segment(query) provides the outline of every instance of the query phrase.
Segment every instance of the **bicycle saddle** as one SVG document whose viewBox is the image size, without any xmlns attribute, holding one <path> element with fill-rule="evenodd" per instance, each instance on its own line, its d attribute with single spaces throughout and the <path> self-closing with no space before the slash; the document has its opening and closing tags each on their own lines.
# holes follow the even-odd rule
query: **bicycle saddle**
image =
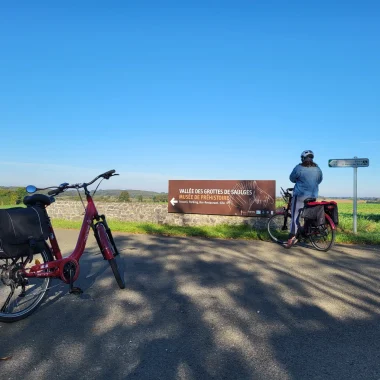
<svg viewBox="0 0 380 380">
<path fill-rule="evenodd" d="M 24 197 L 23 202 L 24 204 L 28 206 L 32 206 L 38 203 L 40 203 L 46 206 L 50 205 L 52 202 L 51 198 L 43 194 L 32 194 L 34 195 L 26 196 Z"/>
<path fill-rule="evenodd" d="M 315 202 L 316 200 L 316 198 L 306 198 L 304 201 L 304 203 L 305 205 L 310 202 Z"/>
</svg>

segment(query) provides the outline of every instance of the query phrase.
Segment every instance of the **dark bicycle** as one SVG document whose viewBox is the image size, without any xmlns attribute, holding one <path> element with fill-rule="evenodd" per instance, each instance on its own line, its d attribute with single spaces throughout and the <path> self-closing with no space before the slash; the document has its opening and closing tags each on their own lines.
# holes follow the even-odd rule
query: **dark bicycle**
<svg viewBox="0 0 380 380">
<path fill-rule="evenodd" d="M 313 247 L 320 251 L 328 251 L 334 245 L 336 234 L 336 226 L 338 223 L 338 210 L 336 202 L 332 201 L 325 201 L 317 202 L 315 198 L 307 198 L 304 202 L 304 208 L 301 209 L 299 215 L 301 224 L 296 236 L 298 241 L 310 241 Z M 280 244 L 285 245 L 288 239 L 292 217 L 291 212 L 291 204 L 293 196 L 292 194 L 293 188 L 288 188 L 285 190 L 281 187 L 281 194 L 285 202 L 285 206 L 268 220 L 267 225 L 267 229 L 270 236 L 273 241 Z M 324 222 L 321 224 L 316 223 L 312 220 L 305 218 L 306 214 L 305 210 L 314 207 L 323 207 L 324 218 Z"/>
</svg>

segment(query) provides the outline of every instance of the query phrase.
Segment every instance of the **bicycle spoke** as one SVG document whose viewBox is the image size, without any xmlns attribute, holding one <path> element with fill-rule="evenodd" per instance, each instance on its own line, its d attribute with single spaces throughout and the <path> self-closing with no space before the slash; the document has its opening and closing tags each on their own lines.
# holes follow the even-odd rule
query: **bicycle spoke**
<svg viewBox="0 0 380 380">
<path fill-rule="evenodd" d="M 310 235 L 310 239 L 311 243 L 314 247 L 315 248 L 320 251 L 327 251 L 331 248 L 334 243 L 335 239 L 335 231 L 328 222 L 324 225 L 317 228 L 319 229 Z"/>
<path fill-rule="evenodd" d="M 287 241 L 290 230 L 289 229 L 291 221 L 290 217 L 283 214 L 278 214 L 273 216 L 268 220 L 267 229 L 268 227 L 268 232 L 272 240 L 281 244 Z"/>
<path fill-rule="evenodd" d="M 24 318 L 34 311 L 35 308 L 41 303 L 50 283 L 50 277 L 45 277 L 41 278 L 37 277 L 23 278 L 20 273 L 28 272 L 32 264 L 27 260 L 18 258 L 14 260 L 3 260 L 7 263 L 2 266 L 2 272 L 0 272 L 2 278 L 0 282 L 0 321 L 5 322 L 12 322 Z M 43 263 L 48 262 L 50 258 L 48 248 L 39 254 L 35 254 Z M 16 274 L 22 267 L 22 272 Z"/>
<path fill-rule="evenodd" d="M 6 300 L 4 304 L 0 310 L 1 312 L 5 312 L 12 297 L 14 293 L 15 288 L 12 286 L 10 286 L 11 290 L 11 291 Z"/>
</svg>

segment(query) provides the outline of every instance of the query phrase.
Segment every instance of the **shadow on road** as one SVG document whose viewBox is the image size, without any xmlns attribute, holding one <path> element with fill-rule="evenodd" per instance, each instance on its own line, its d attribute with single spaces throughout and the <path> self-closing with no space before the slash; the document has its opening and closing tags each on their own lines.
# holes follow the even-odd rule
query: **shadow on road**
<svg viewBox="0 0 380 380">
<path fill-rule="evenodd" d="M 75 379 L 195 379 L 379 379 L 380 335 L 380 308 L 379 285 L 380 273 L 379 252 L 374 250 L 362 250 L 360 256 L 354 248 L 338 246 L 328 254 L 298 247 L 289 251 L 268 242 L 257 242 L 117 235 L 116 242 L 122 251 L 126 290 L 119 290 L 108 264 L 96 255 L 96 249 L 91 246 L 78 285 L 85 289 L 84 297 L 65 296 L 69 286 L 59 287 L 41 308 L 26 320 L 13 324 L 0 324 L 2 339 L 0 356 L 11 356 L 11 360 L 0 362 L 0 369 L 5 378 L 43 379 L 48 378 Z"/>
</svg>

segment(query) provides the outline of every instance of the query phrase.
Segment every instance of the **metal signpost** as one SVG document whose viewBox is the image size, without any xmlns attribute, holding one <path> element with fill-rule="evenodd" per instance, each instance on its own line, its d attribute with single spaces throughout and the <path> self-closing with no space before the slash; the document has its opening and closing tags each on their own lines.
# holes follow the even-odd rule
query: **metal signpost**
<svg viewBox="0 0 380 380">
<path fill-rule="evenodd" d="M 359 158 L 355 157 L 352 159 L 330 159 L 328 163 L 328 167 L 352 167 L 354 170 L 354 188 L 353 211 L 353 231 L 356 235 L 357 231 L 357 167 L 369 167 L 369 158 Z"/>
</svg>

